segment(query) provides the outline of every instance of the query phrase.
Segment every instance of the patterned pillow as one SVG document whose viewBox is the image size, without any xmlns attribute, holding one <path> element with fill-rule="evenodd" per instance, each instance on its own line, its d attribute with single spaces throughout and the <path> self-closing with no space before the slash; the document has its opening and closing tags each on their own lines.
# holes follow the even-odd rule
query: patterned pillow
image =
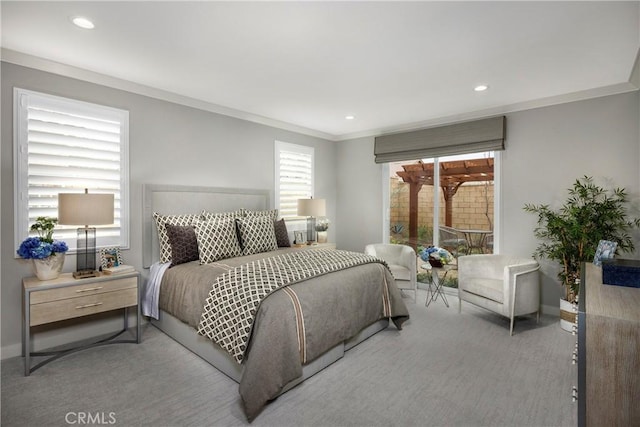
<svg viewBox="0 0 640 427">
<path fill-rule="evenodd" d="M 205 264 L 213 262 L 217 260 L 235 257 L 242 255 L 242 250 L 239 244 L 236 231 L 234 218 L 219 217 L 206 220 L 197 221 L 195 227 L 200 259 L 200 264 Z"/>
<path fill-rule="evenodd" d="M 243 255 L 249 255 L 269 251 L 276 250 L 278 246 L 276 238 L 273 219 L 269 216 L 256 216 L 237 219 L 236 220 L 241 241 L 243 245 Z"/>
<path fill-rule="evenodd" d="M 153 216 L 155 221 L 157 230 L 160 253 L 160 262 L 165 263 L 171 261 L 171 247 L 166 229 L 166 224 L 182 226 L 194 225 L 197 220 L 199 219 L 200 215 L 196 214 L 170 215 L 161 215 L 155 212 L 154 211 Z"/>
<path fill-rule="evenodd" d="M 171 247 L 171 263 L 170 267 L 180 264 L 196 260 L 199 260 L 198 244 L 194 226 L 177 226 L 169 224 L 165 224 L 165 226 Z"/>
<path fill-rule="evenodd" d="M 244 216 L 243 210 L 235 210 L 237 211 L 221 212 L 216 212 L 202 211 L 202 219 L 208 220 L 218 218 L 229 218 L 233 219 L 238 218 Z"/>
<path fill-rule="evenodd" d="M 279 210 L 276 209 L 272 210 L 265 210 L 257 211 L 247 210 L 243 210 L 244 215 L 242 216 L 247 217 L 268 217 L 272 219 L 273 221 L 277 220 L 278 215 L 278 211 Z"/>
<path fill-rule="evenodd" d="M 291 245 L 287 230 L 285 220 L 281 219 L 274 222 L 274 226 L 276 238 L 277 243 L 278 247 L 290 247 Z"/>
</svg>

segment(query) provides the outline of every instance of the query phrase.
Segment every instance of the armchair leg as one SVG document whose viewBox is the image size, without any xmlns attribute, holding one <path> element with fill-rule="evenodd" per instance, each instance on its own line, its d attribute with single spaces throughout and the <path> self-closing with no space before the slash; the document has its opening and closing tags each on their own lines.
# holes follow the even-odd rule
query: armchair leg
<svg viewBox="0 0 640 427">
<path fill-rule="evenodd" d="M 514 335 L 513 334 L 514 321 L 514 317 L 512 315 L 510 325 L 510 336 Z"/>
<path fill-rule="evenodd" d="M 462 302 L 459 296 L 458 298 L 459 303 L 458 306 L 458 312 L 460 315 L 461 311 L 461 308 Z"/>
<path fill-rule="evenodd" d="M 539 309 L 536 313 L 537 317 L 536 318 L 536 323 L 539 324 L 540 315 L 540 311 Z"/>
</svg>

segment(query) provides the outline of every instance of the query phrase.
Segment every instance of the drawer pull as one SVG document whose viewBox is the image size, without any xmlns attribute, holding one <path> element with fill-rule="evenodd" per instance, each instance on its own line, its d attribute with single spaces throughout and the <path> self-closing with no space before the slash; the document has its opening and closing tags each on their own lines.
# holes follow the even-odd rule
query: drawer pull
<svg viewBox="0 0 640 427">
<path fill-rule="evenodd" d="M 79 293 L 93 291 L 99 290 L 103 288 L 102 286 L 98 286 L 100 287 L 89 288 L 77 290 L 74 292 Z"/>
<path fill-rule="evenodd" d="M 102 302 L 96 302 L 98 303 L 94 303 L 78 306 L 74 307 L 77 309 L 82 309 L 92 307 L 99 306 L 103 304 Z"/>
</svg>

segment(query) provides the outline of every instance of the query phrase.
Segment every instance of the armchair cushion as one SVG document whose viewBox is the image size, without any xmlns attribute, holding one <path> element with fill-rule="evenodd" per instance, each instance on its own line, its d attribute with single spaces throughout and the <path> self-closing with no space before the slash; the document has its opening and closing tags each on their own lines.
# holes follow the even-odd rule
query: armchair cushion
<svg viewBox="0 0 640 427">
<path fill-rule="evenodd" d="M 539 313 L 540 294 L 539 283 L 539 266 L 536 260 L 496 254 L 462 256 L 458 258 L 458 283 L 459 311 L 463 300 L 507 317 L 511 318 L 511 334 L 513 330 L 514 317 L 532 313 Z"/>
<path fill-rule="evenodd" d="M 495 301 L 499 303 L 503 303 L 504 299 L 503 284 L 503 280 L 499 279 L 483 278 L 477 278 L 466 285 L 465 290 L 470 293 Z"/>
<path fill-rule="evenodd" d="M 365 247 L 365 253 L 379 258 L 386 262 L 394 278 L 399 289 L 414 291 L 414 301 L 417 294 L 417 256 L 414 250 L 410 246 L 404 245 L 378 243 L 380 244 L 370 244 Z"/>
</svg>

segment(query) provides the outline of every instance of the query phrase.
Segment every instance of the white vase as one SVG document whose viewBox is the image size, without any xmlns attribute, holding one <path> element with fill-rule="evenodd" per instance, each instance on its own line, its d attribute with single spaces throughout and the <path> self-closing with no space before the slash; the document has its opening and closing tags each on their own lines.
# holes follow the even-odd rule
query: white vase
<svg viewBox="0 0 640 427">
<path fill-rule="evenodd" d="M 561 298 L 560 301 L 560 325 L 563 330 L 570 332 L 574 332 L 575 320 L 577 311 L 573 303 L 568 302 L 568 301 Z"/>
<path fill-rule="evenodd" d="M 317 234 L 317 243 L 325 243 L 327 242 L 327 238 L 328 232 L 326 231 L 318 231 Z"/>
<path fill-rule="evenodd" d="M 65 253 L 57 252 L 46 258 L 42 259 L 33 259 L 33 263 L 34 269 L 36 275 L 39 280 L 51 280 L 56 278 L 60 275 L 64 262 L 65 257 Z"/>
</svg>

